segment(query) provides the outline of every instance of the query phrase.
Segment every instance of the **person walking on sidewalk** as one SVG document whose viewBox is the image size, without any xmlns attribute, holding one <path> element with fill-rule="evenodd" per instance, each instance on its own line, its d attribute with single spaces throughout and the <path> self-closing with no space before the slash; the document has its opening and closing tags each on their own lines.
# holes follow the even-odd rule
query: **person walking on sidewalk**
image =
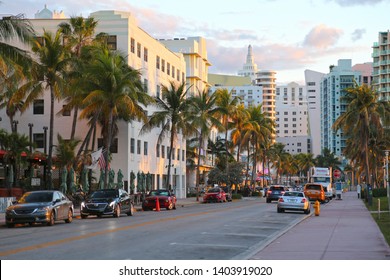
<svg viewBox="0 0 390 280">
<path fill-rule="evenodd" d="M 360 198 L 361 192 L 361 187 L 359 183 L 357 186 L 357 192 L 358 200 Z"/>
</svg>

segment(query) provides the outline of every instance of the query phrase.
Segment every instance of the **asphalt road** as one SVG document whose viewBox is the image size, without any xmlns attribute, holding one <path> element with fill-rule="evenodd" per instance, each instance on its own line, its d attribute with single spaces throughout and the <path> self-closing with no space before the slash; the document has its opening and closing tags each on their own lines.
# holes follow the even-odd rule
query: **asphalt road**
<svg viewBox="0 0 390 280">
<path fill-rule="evenodd" d="M 138 211 L 131 217 L 124 215 L 119 218 L 107 217 L 100 218 L 90 217 L 84 220 L 76 219 L 69 225 L 59 221 L 52 227 L 42 225 L 20 226 L 9 229 L 4 226 L 0 228 L 0 259 L 5 260 L 126 260 L 210 260 L 247 259 L 277 236 L 306 217 L 306 215 L 299 213 L 291 213 L 277 214 L 276 209 L 276 203 L 267 204 L 257 199 L 248 199 L 231 203 L 199 204 L 183 207 L 170 211 Z"/>
</svg>

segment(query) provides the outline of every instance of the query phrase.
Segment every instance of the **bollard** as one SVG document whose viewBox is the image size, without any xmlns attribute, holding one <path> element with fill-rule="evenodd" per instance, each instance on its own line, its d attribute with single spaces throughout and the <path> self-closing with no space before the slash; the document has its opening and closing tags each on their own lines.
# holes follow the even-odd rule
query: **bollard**
<svg viewBox="0 0 390 280">
<path fill-rule="evenodd" d="M 320 214 L 320 202 L 317 200 L 314 204 L 313 209 L 314 207 L 315 212 L 315 216 L 319 216 Z"/>
</svg>

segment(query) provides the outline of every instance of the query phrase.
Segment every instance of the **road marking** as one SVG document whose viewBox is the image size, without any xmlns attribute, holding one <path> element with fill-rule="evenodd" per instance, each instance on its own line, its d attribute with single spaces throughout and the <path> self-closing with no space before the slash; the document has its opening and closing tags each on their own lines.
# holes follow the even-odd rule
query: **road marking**
<svg viewBox="0 0 390 280">
<path fill-rule="evenodd" d="M 36 250 L 68 243 L 81 240 L 87 239 L 93 237 L 109 234 L 150 225 L 152 225 L 169 221 L 181 220 L 182 219 L 201 216 L 211 214 L 218 212 L 222 212 L 226 211 L 226 207 L 221 209 L 213 209 L 213 210 L 196 213 L 193 213 L 175 217 L 171 217 L 130 225 L 118 228 L 99 231 L 98 232 L 88 233 L 83 235 L 66 238 L 59 240 L 29 246 L 0 252 L 0 257 L 2 257 L 24 252 Z M 243 208 L 249 205 L 237 205 L 230 208 Z"/>
<path fill-rule="evenodd" d="M 205 232 L 200 233 L 203 235 L 217 235 L 230 236 L 247 237 L 255 237 L 264 238 L 270 236 L 268 235 L 257 234 L 243 233 L 219 233 Z"/>
<path fill-rule="evenodd" d="M 248 249 L 248 246 L 233 245 L 227 244 L 217 244 L 211 243 L 213 244 L 201 243 L 202 244 L 196 243 L 178 243 L 172 242 L 174 243 L 170 243 L 170 245 L 175 246 L 173 245 L 186 246 L 204 247 L 227 248 L 241 248 Z"/>
</svg>

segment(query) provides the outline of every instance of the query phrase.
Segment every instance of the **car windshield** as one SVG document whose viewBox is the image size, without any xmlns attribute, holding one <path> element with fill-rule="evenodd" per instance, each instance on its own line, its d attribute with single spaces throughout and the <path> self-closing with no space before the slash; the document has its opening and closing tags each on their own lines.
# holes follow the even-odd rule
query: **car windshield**
<svg viewBox="0 0 390 280">
<path fill-rule="evenodd" d="M 213 193 L 220 192 L 220 189 L 218 188 L 212 188 L 208 190 L 207 193 Z"/>
<path fill-rule="evenodd" d="M 21 203 L 27 203 L 46 202 L 51 202 L 53 198 L 53 192 L 31 192 L 23 195 L 18 202 Z"/>
<path fill-rule="evenodd" d="M 308 190 L 320 190 L 321 188 L 321 186 L 315 185 L 307 185 L 306 188 Z"/>
<path fill-rule="evenodd" d="M 164 196 L 169 196 L 169 192 L 167 191 L 160 191 L 162 190 L 158 191 L 157 190 L 155 191 L 151 191 L 150 194 L 152 196 L 159 196 L 157 195 Z"/>
<path fill-rule="evenodd" d="M 303 193 L 299 192 L 286 192 L 285 191 L 284 196 L 289 196 L 302 197 L 304 196 Z"/>
<path fill-rule="evenodd" d="M 284 187 L 271 187 L 270 189 L 272 190 L 283 191 L 284 191 Z"/>
<path fill-rule="evenodd" d="M 93 193 L 92 193 L 90 197 L 93 198 L 113 198 L 117 197 L 117 191 L 113 189 L 113 190 L 96 191 Z"/>
</svg>

